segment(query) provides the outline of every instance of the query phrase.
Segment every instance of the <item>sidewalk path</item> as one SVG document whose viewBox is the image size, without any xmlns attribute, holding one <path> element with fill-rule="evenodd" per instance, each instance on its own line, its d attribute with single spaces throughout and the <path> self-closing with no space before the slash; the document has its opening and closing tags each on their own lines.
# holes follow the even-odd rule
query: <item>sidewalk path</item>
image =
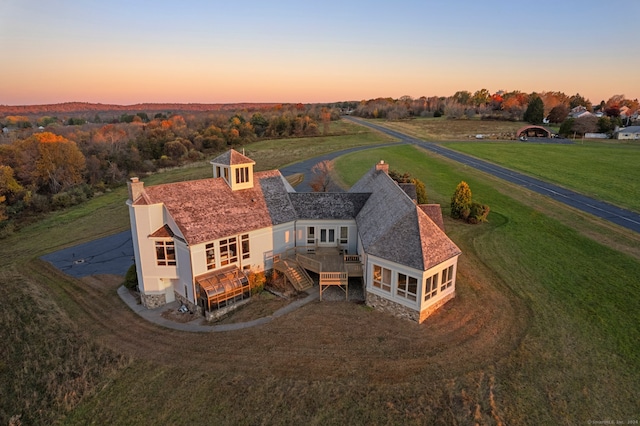
<svg viewBox="0 0 640 426">
<path fill-rule="evenodd" d="M 281 308 L 276 311 L 271 315 L 246 322 L 217 325 L 203 325 L 200 320 L 204 320 L 204 316 L 197 319 L 186 323 L 180 323 L 172 321 L 163 317 L 162 313 L 170 309 L 177 309 L 179 306 L 179 302 L 173 302 L 155 309 L 148 309 L 139 303 L 126 287 L 120 286 L 117 291 L 119 296 L 129 307 L 132 310 L 144 319 L 148 321 L 164 327 L 182 331 L 193 332 L 219 332 L 234 331 L 252 327 L 268 323 L 275 319 L 291 312 L 309 303 L 319 299 L 319 292 L 318 287 L 313 287 L 307 297 L 296 300 Z"/>
</svg>

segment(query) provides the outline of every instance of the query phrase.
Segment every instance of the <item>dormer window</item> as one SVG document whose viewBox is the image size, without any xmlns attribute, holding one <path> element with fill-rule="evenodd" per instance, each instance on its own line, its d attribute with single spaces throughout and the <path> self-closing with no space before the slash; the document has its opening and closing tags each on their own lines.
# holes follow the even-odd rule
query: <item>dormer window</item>
<svg viewBox="0 0 640 426">
<path fill-rule="evenodd" d="M 248 166 L 246 167 L 242 167 L 236 168 L 236 183 L 244 183 L 249 182 L 249 168 Z"/>
<path fill-rule="evenodd" d="M 211 161 L 213 168 L 214 178 L 222 177 L 233 191 L 253 188 L 253 170 L 255 162 L 249 158 L 232 149 Z"/>
</svg>

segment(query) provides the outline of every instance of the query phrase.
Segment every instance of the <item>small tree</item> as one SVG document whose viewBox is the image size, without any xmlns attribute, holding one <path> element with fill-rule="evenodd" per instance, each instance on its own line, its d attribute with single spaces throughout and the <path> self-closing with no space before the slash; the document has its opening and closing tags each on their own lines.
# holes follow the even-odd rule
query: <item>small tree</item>
<svg viewBox="0 0 640 426">
<path fill-rule="evenodd" d="M 472 201 L 472 194 L 470 189 L 468 185 L 465 181 L 461 181 L 457 186 L 451 200 L 451 217 L 455 219 L 464 219 L 466 220 L 470 213 L 470 208 Z"/>
<path fill-rule="evenodd" d="M 132 290 L 136 290 L 138 285 L 138 282 L 136 268 L 135 264 L 130 266 L 130 267 L 127 271 L 125 277 L 124 286 L 129 289 Z"/>
</svg>

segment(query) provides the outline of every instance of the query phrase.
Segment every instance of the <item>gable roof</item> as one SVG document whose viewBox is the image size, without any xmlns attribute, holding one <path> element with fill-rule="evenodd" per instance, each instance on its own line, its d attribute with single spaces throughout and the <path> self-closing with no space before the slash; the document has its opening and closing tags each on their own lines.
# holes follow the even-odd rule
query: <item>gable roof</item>
<svg viewBox="0 0 640 426">
<path fill-rule="evenodd" d="M 354 219 L 365 204 L 370 195 L 369 193 L 333 193 L 329 192 L 321 193 L 294 193 L 289 194 L 290 199 L 299 219 L 332 219 L 336 220 L 345 219 Z"/>
<path fill-rule="evenodd" d="M 356 218 L 358 229 L 365 252 L 369 254 L 420 270 L 426 270 L 461 253 L 460 249 L 452 242 L 440 228 L 420 207 L 416 206 L 403 190 L 385 173 L 373 168 L 351 188 L 350 192 L 371 192 L 370 196 Z"/>
<path fill-rule="evenodd" d="M 284 179 L 278 170 L 254 173 L 254 187 L 233 192 L 222 178 L 215 178 L 160 185 L 145 188 L 146 197 L 137 200 L 145 200 L 144 204 L 163 203 L 189 244 L 197 244 L 294 220 L 296 215 L 287 195 Z"/>
</svg>

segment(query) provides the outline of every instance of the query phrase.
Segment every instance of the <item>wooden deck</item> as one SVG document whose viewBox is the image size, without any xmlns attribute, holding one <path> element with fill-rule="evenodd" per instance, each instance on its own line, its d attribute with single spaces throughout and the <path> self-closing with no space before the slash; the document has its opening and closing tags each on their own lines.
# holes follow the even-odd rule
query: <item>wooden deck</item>
<svg viewBox="0 0 640 426">
<path fill-rule="evenodd" d="M 285 255 L 290 258 L 294 257 L 300 266 L 315 273 L 319 274 L 320 300 L 322 300 L 322 293 L 330 286 L 338 286 L 345 292 L 345 296 L 348 301 L 348 281 L 349 277 L 362 277 L 363 273 L 361 259 L 360 255 L 354 255 L 342 254 L 337 247 L 323 248 L 314 247 L 313 251 L 305 247 L 290 251 Z"/>
</svg>

